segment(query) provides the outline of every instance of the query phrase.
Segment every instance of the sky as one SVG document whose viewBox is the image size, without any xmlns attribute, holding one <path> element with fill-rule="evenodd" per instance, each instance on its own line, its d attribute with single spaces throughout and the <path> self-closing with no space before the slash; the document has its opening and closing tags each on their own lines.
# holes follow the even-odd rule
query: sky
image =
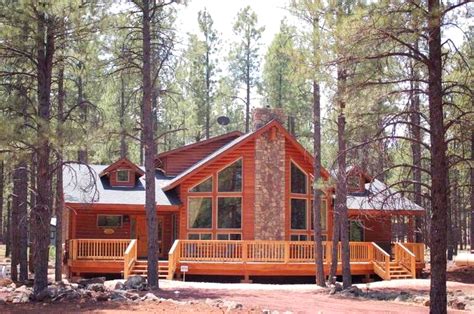
<svg viewBox="0 0 474 314">
<path fill-rule="evenodd" d="M 221 59 L 227 56 L 230 43 L 236 39 L 233 33 L 233 25 L 236 19 L 237 13 L 248 4 L 257 15 L 258 19 L 258 26 L 264 26 L 265 30 L 262 35 L 260 52 L 261 58 L 261 70 L 263 67 L 263 57 L 275 34 L 279 31 L 280 23 L 282 19 L 289 16 L 288 12 L 285 8 L 289 0 L 190 0 L 186 6 L 177 6 L 178 14 L 176 26 L 182 44 L 180 49 L 185 49 L 185 45 L 188 33 L 200 34 L 197 18 L 199 11 L 206 9 L 214 21 L 214 28 L 218 31 L 222 46 L 219 52 Z M 255 90 L 252 90 L 251 99 L 252 107 L 259 106 L 262 98 Z M 225 75 L 227 69 L 223 68 L 223 74 Z M 245 95 L 243 89 L 241 97 Z"/>
<path fill-rule="evenodd" d="M 262 40 L 263 47 L 267 46 L 279 29 L 280 21 L 289 13 L 285 10 L 288 0 L 192 0 L 185 6 L 178 6 L 178 12 L 177 29 L 184 34 L 189 33 L 199 33 L 197 18 L 199 10 L 207 9 L 213 19 L 215 28 L 220 34 L 224 42 L 229 42 L 233 37 L 232 27 L 237 15 L 238 11 L 248 5 L 257 13 L 259 25 L 265 26 L 265 32 L 263 33 Z"/>
</svg>

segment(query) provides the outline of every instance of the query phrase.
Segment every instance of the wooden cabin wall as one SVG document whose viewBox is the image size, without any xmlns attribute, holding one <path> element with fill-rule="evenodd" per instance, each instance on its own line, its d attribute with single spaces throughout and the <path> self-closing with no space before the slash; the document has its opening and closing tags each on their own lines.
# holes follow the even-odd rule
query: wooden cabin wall
<svg viewBox="0 0 474 314">
<path fill-rule="evenodd" d="M 127 222 L 123 221 L 122 227 L 112 228 L 115 232 L 112 234 L 105 234 L 103 229 L 111 229 L 109 228 L 97 227 L 97 216 L 100 214 L 110 215 L 114 215 L 118 213 L 102 212 L 82 212 L 70 213 L 75 218 L 70 221 L 75 225 L 69 228 L 74 232 L 71 236 L 71 238 L 86 239 L 130 239 L 130 218 Z"/>
<path fill-rule="evenodd" d="M 255 178 L 255 140 L 251 140 L 242 146 L 223 155 L 218 159 L 210 164 L 194 175 L 185 180 L 180 186 L 180 195 L 183 205 L 180 210 L 180 229 L 179 238 L 183 239 L 187 239 L 187 233 L 192 232 L 211 233 L 216 234 L 217 231 L 224 232 L 239 232 L 235 230 L 229 231 L 225 229 L 217 229 L 216 215 L 213 215 L 213 229 L 188 229 L 187 222 L 187 217 L 188 190 L 192 187 L 200 182 L 204 179 L 212 175 L 214 176 L 214 190 L 211 195 L 216 197 L 217 185 L 217 178 L 216 173 L 238 159 L 243 157 L 243 189 L 242 193 L 243 197 L 242 204 L 242 240 L 254 240 L 254 220 Z M 216 200 L 213 200 L 213 209 L 217 208 Z"/>
<path fill-rule="evenodd" d="M 238 136 L 225 138 L 208 143 L 207 144 L 194 146 L 187 149 L 181 150 L 175 153 L 170 154 L 160 158 L 163 167 L 167 175 L 175 176 L 182 172 L 220 148 L 236 138 Z"/>
</svg>

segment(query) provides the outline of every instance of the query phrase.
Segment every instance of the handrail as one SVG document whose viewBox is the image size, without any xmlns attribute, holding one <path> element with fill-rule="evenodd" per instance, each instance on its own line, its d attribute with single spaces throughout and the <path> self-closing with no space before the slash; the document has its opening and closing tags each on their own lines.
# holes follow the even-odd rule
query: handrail
<svg viewBox="0 0 474 314">
<path fill-rule="evenodd" d="M 125 248 L 129 245 L 130 241 L 129 239 L 69 239 L 70 245 L 72 260 L 119 260 L 123 259 Z"/>
<path fill-rule="evenodd" d="M 395 246 L 395 261 L 410 271 L 412 278 L 416 278 L 416 258 L 415 254 L 408 249 L 401 243 L 396 241 Z"/>
<path fill-rule="evenodd" d="M 404 246 L 408 249 L 415 254 L 417 263 L 424 263 L 425 246 L 424 243 L 403 243 Z"/>
<path fill-rule="evenodd" d="M 137 260 L 137 241 L 138 240 L 134 239 L 130 241 L 130 242 L 124 253 L 124 279 L 128 278 Z"/>
<path fill-rule="evenodd" d="M 373 252 L 373 257 L 374 271 L 381 277 L 386 280 L 390 280 L 390 255 L 374 242 L 371 242 L 374 249 Z"/>
<path fill-rule="evenodd" d="M 168 254 L 168 273 L 167 278 L 168 280 L 172 280 L 174 276 L 179 259 L 180 249 L 180 240 L 175 240 Z"/>
<path fill-rule="evenodd" d="M 179 254 L 179 260 L 190 262 L 211 261 L 218 262 L 267 263 L 314 263 L 314 242 L 310 241 L 277 241 L 253 240 L 180 240 Z M 372 258 L 371 249 L 371 244 L 368 242 L 350 242 L 351 261 L 360 262 L 371 262 Z M 323 258 L 324 262 L 330 261 L 332 242 L 325 242 L 323 244 Z M 171 265 L 172 260 L 169 259 Z"/>
</svg>

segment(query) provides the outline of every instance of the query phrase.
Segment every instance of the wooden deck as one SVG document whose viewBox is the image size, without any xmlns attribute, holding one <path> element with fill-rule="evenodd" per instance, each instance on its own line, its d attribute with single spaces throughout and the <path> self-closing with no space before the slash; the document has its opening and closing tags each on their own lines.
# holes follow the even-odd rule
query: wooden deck
<svg viewBox="0 0 474 314">
<path fill-rule="evenodd" d="M 315 272 L 314 259 L 314 242 L 292 241 L 260 241 L 176 240 L 169 252 L 168 263 L 161 263 L 160 270 L 161 276 L 171 279 L 180 274 L 181 266 L 188 266 L 188 275 L 215 275 L 242 276 L 247 279 L 251 276 L 314 276 Z M 68 265 L 72 273 L 78 275 L 82 273 L 122 273 L 125 278 L 132 274 L 140 273 L 146 276 L 144 262 L 137 259 L 137 240 L 117 240 L 75 239 L 69 241 L 69 254 Z M 350 242 L 351 271 L 353 275 L 367 275 L 376 274 L 384 280 L 399 278 L 416 278 L 416 274 L 424 267 L 424 244 L 418 243 L 392 243 L 392 257 L 376 244 L 372 242 Z M 323 257 L 325 275 L 329 273 L 332 243 L 328 241 L 323 243 Z M 341 252 L 340 245 L 338 249 L 339 261 Z M 339 264 L 338 275 L 342 271 Z"/>
</svg>

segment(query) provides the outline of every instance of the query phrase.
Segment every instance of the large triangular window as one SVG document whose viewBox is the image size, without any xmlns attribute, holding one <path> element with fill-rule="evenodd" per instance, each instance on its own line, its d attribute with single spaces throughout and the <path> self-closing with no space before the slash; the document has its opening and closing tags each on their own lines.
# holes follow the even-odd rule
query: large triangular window
<svg viewBox="0 0 474 314">
<path fill-rule="evenodd" d="M 196 185 L 189 190 L 189 192 L 212 192 L 212 177 L 210 177 L 208 178 L 202 182 Z"/>
<path fill-rule="evenodd" d="M 218 177 L 218 192 L 242 192 L 242 159 L 238 160 L 226 168 L 219 172 Z"/>
</svg>

